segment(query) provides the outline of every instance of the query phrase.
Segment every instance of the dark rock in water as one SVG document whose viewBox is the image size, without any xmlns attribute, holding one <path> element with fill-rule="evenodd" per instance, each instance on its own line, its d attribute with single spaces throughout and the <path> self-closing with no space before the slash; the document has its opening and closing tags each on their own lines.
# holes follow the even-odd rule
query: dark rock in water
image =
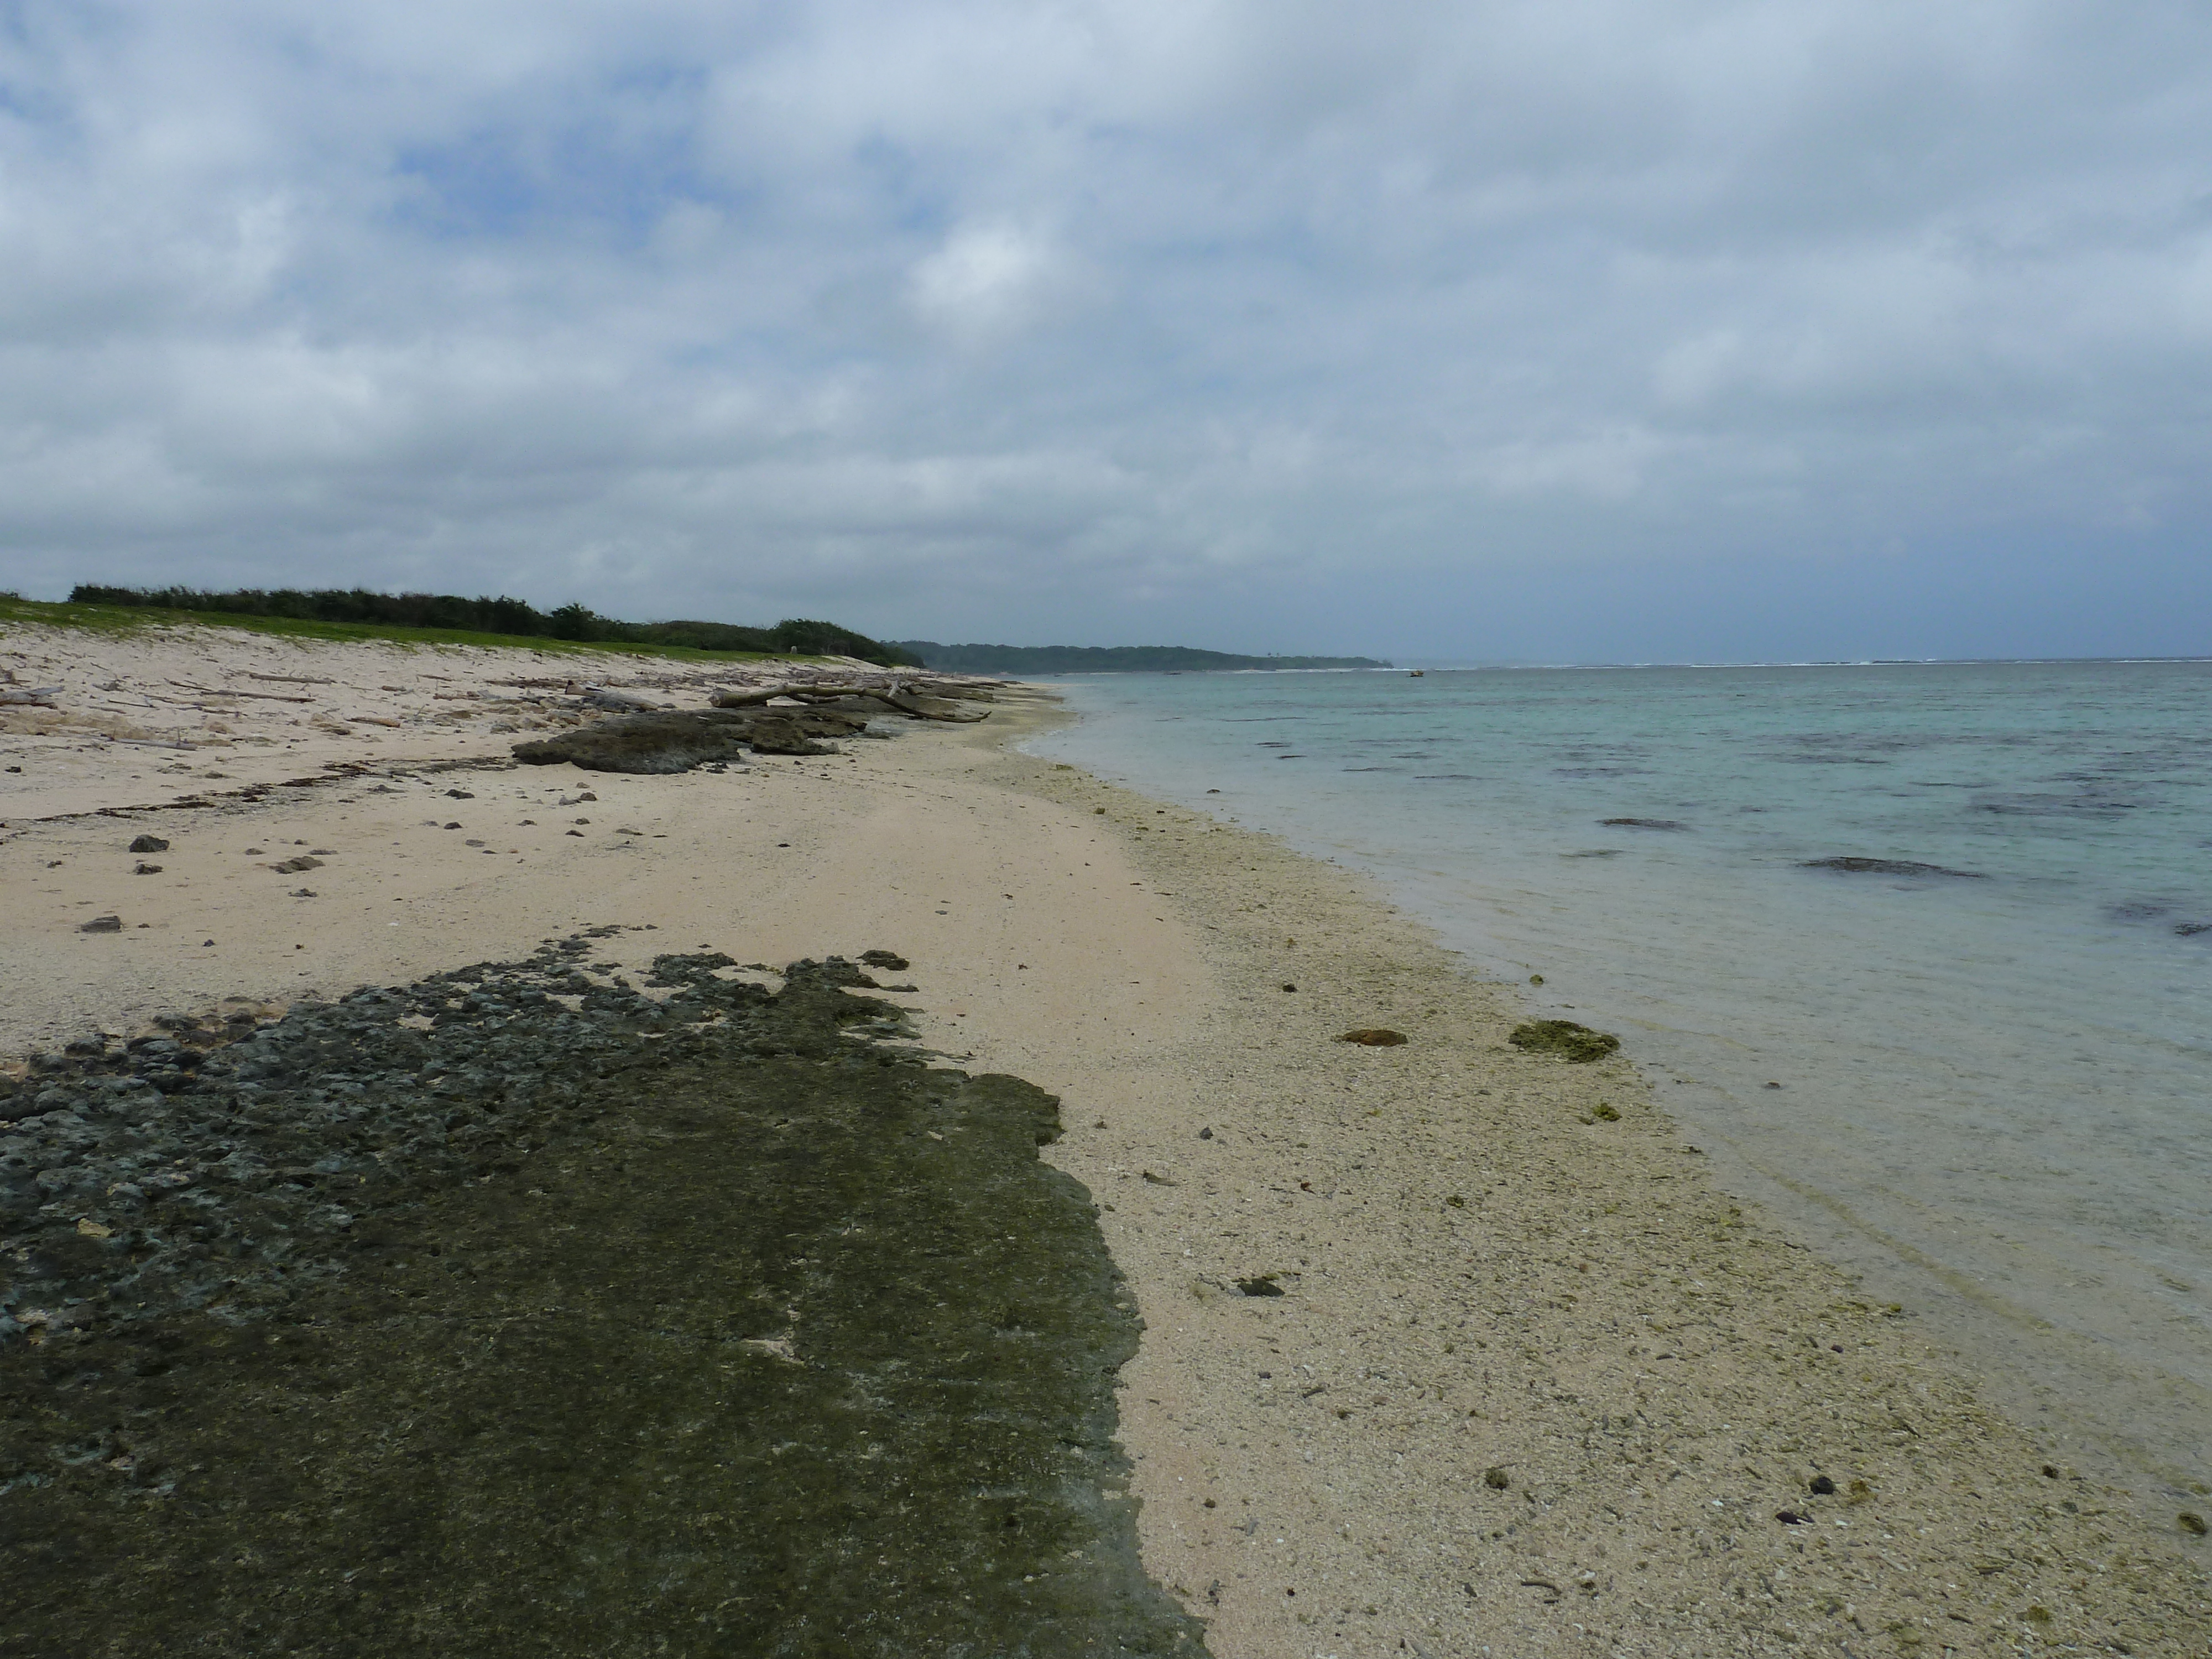
<svg viewBox="0 0 2212 1659">
<path fill-rule="evenodd" d="M 1981 872 L 1966 872 L 1917 861 L 1848 856 L 1803 861 L 1799 867 L 1854 873 L 1873 873 L 1904 876 L 1984 878 Z"/>
<path fill-rule="evenodd" d="M 111 933 L 122 932 L 122 924 L 118 916 L 112 915 L 94 918 L 81 925 L 78 931 L 88 933 Z"/>
<path fill-rule="evenodd" d="M 1691 827 L 1684 823 L 1671 820 L 1629 817 L 1607 817 L 1600 821 L 1601 825 L 1610 827 L 1625 827 L 1667 831 L 1687 831 Z"/>
<path fill-rule="evenodd" d="M 682 772 L 709 761 L 728 762 L 738 757 L 744 732 L 741 725 L 711 723 L 688 714 L 643 714 L 615 717 L 551 738 L 514 744 L 514 758 L 526 764 L 572 763 L 586 769 L 642 775 L 665 775 Z"/>
<path fill-rule="evenodd" d="M 170 849 L 170 842 L 165 839 L 149 834 L 137 836 L 130 844 L 127 850 L 135 854 L 161 853 Z"/>
<path fill-rule="evenodd" d="M 849 962 L 792 963 L 781 992 L 720 977 L 733 961 L 715 952 L 657 957 L 643 994 L 584 974 L 581 937 L 520 962 L 481 964 L 293 1010 L 237 1042 L 196 1025 L 119 1052 L 47 1057 L 39 1114 L 0 1176 L 0 1464 L 13 1488 L 1 1540 L 11 1652 L 137 1652 L 239 1651 L 240 1617 L 282 1584 L 279 1635 L 252 1638 L 256 1650 L 385 1652 L 363 1616 L 422 1651 L 503 1659 L 568 1654 L 1202 1655 L 1202 1632 L 1142 1570 L 1114 1392 L 1140 1328 L 1084 1188 L 1036 1156 L 1059 1133 L 1058 1102 L 1019 1079 L 940 1070 L 876 1039 L 900 1033 L 900 1010 L 845 988 L 866 979 Z"/>
<path fill-rule="evenodd" d="M 1407 1043 L 1409 1040 L 1405 1034 L 1385 1028 L 1360 1028 L 1340 1034 L 1334 1040 L 1361 1046 L 1396 1046 Z"/>
<path fill-rule="evenodd" d="M 859 960 L 866 965 L 894 972 L 906 972 L 910 967 L 908 960 L 892 951 L 883 950 L 869 950 L 861 952 Z"/>
<path fill-rule="evenodd" d="M 1620 1040 L 1613 1035 L 1599 1032 L 1574 1022 L 1555 1019 L 1546 1019 L 1522 1023 L 1510 1034 L 1509 1040 L 1515 1046 L 1531 1052 L 1554 1053 L 1574 1063 L 1589 1063 L 1604 1058 L 1620 1049 Z"/>
</svg>

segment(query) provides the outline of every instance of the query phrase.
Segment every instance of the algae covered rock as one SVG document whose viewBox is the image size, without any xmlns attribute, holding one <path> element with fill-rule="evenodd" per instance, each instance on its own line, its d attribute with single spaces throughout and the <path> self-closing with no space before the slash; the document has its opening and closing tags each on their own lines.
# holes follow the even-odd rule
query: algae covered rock
<svg viewBox="0 0 2212 1659">
<path fill-rule="evenodd" d="M 1620 1046 L 1618 1037 L 1590 1029 L 1577 1023 L 1558 1019 L 1543 1019 L 1522 1023 L 1510 1034 L 1509 1042 L 1528 1052 L 1555 1054 L 1573 1063 L 1591 1063 L 1615 1053 Z"/>
<path fill-rule="evenodd" d="M 210 1030 L 51 1060 L 35 1149 L 68 1179 L 67 1203 L 0 1186 L 0 1306 L 36 1315 L 0 1321 L 0 1469 L 15 1486 L 0 1522 L 9 1651 L 139 1653 L 455 1654 L 483 1658 L 1200 1656 L 1203 1634 L 1139 1561 L 1114 1389 L 1140 1328 L 1084 1188 L 1036 1155 L 1060 1131 L 1055 1098 L 1017 1079 L 935 1069 L 896 1045 L 902 1018 L 847 960 L 792 963 L 773 994 L 716 952 L 656 957 L 642 989 L 584 963 L 609 927 L 510 963 L 479 964 L 293 1011 L 234 1042 Z M 118 1129 L 111 1086 L 143 1076 L 167 1107 L 143 1132 Z"/>
</svg>

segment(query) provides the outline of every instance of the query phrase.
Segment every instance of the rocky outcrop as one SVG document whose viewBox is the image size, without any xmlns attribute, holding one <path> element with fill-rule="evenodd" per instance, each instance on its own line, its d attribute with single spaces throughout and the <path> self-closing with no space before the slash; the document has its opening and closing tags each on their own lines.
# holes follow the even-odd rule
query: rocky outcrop
<svg viewBox="0 0 2212 1659">
<path fill-rule="evenodd" d="M 524 764 L 572 763 L 586 769 L 636 774 L 673 774 L 710 763 L 742 763 L 742 751 L 798 757 L 832 754 L 834 740 L 864 733 L 873 718 L 903 718 L 968 724 L 988 717 L 989 709 L 969 707 L 970 699 L 989 694 L 953 683 L 931 682 L 927 691 L 888 676 L 881 684 L 793 683 L 720 691 L 705 710 L 646 710 L 622 714 L 556 736 L 517 744 L 512 752 Z"/>
<path fill-rule="evenodd" d="M 818 756 L 837 752 L 821 740 L 847 737 L 866 727 L 865 715 L 802 708 L 664 712 L 616 716 L 557 736 L 515 744 L 514 757 L 526 764 L 571 763 L 589 770 L 654 775 L 678 773 L 708 763 L 743 763 L 743 750 L 784 756 Z"/>
</svg>

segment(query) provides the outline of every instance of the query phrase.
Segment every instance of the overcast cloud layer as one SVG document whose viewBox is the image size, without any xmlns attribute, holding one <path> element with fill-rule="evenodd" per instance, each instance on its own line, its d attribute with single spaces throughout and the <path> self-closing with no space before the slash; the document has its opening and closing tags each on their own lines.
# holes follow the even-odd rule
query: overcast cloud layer
<svg viewBox="0 0 2212 1659">
<path fill-rule="evenodd" d="M 2203 652 L 2212 634 L 2212 10 L 2176 3 L 1407 0 L 1376 9 L 1285 0 L 0 0 L 0 584 L 54 598 L 74 580 L 399 586 L 585 602 L 628 617 L 828 616 L 890 636 L 1580 659 Z"/>
</svg>

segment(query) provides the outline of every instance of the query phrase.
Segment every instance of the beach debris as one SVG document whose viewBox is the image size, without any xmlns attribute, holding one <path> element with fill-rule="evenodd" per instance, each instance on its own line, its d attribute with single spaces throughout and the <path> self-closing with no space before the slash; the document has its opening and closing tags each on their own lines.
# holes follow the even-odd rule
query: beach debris
<svg viewBox="0 0 2212 1659">
<path fill-rule="evenodd" d="M 1616 817 L 1599 820 L 1601 825 L 1607 827 L 1622 827 L 1664 831 L 1687 831 L 1691 827 L 1681 822 L 1666 819 L 1631 817 Z"/>
<path fill-rule="evenodd" d="M 1400 1046 L 1410 1041 L 1405 1034 L 1385 1028 L 1359 1028 L 1340 1034 L 1334 1041 L 1370 1047 Z"/>
<path fill-rule="evenodd" d="M 1798 1525 L 1810 1523 L 1812 1517 L 1801 1515 L 1791 1510 L 1784 1509 L 1777 1512 L 1775 1517 L 1777 1521 L 1785 1525 Z"/>
<path fill-rule="evenodd" d="M 140 876 L 162 873 L 164 866 L 158 864 L 146 862 L 142 860 L 135 866 L 132 873 Z"/>
<path fill-rule="evenodd" d="M 1483 1480 L 1486 1486 L 1492 1490 L 1504 1491 L 1510 1487 L 1510 1482 L 1505 1468 L 1501 1466 L 1490 1466 L 1484 1471 Z"/>
<path fill-rule="evenodd" d="M 649 700 L 632 694 L 599 686 L 588 685 L 582 689 L 580 700 L 586 706 L 614 711 L 639 712 L 652 710 L 657 706 Z"/>
<path fill-rule="evenodd" d="M 143 834 L 133 839 L 126 850 L 134 854 L 161 853 L 170 849 L 170 843 L 167 840 L 149 834 Z"/>
<path fill-rule="evenodd" d="M 1612 1035 L 1600 1032 L 1574 1022 L 1555 1019 L 1523 1022 L 1509 1035 L 1509 1042 L 1528 1052 L 1556 1053 L 1571 1063 L 1589 1063 L 1607 1057 L 1620 1048 L 1620 1040 Z"/>
<path fill-rule="evenodd" d="M 1939 877 L 1974 879 L 1985 878 L 1981 872 L 1963 871 L 1918 861 L 1854 856 L 1840 856 L 1802 861 L 1799 867 L 1853 873 L 1867 873 L 1917 877 Z"/>
<path fill-rule="evenodd" d="M 122 924 L 118 915 L 111 915 L 96 917 L 81 925 L 78 931 L 87 933 L 111 933 L 122 932 Z"/>
<path fill-rule="evenodd" d="M 1271 1273 L 1253 1277 L 1239 1279 L 1235 1281 L 1239 1291 L 1247 1297 L 1282 1297 L 1286 1293 L 1279 1282 L 1279 1274 Z"/>
</svg>

